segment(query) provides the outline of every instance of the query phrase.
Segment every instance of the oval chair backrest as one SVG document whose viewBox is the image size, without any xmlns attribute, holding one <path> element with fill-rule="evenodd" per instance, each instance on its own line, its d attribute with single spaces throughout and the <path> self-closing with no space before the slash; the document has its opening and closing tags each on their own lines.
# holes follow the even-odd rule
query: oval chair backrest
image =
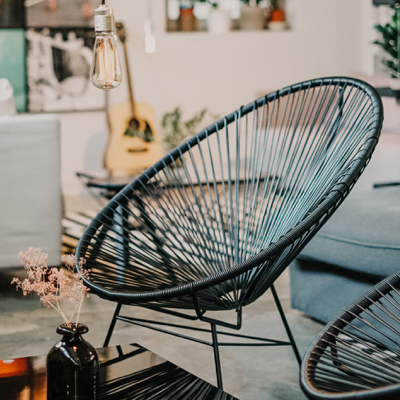
<svg viewBox="0 0 400 400">
<path fill-rule="evenodd" d="M 340 191 L 340 195 L 321 220 L 322 225 L 351 189 L 367 163 L 377 142 L 382 122 L 382 110 L 380 100 L 372 88 L 360 81 L 344 78 L 325 78 L 292 86 L 257 100 L 216 122 L 183 144 L 146 171 L 118 194 L 100 214 L 82 239 L 96 247 L 96 251 L 87 251 L 86 245 L 81 245 L 82 255 L 89 259 L 88 264 L 102 263 L 101 269 L 115 270 L 122 282 L 108 285 L 110 290 L 121 290 L 130 270 L 138 291 L 154 291 L 183 285 L 224 273 L 268 248 L 279 239 L 287 235 L 333 192 Z M 264 263 L 209 291 L 207 295 L 233 304 L 231 297 L 241 297 L 240 304 L 252 301 L 267 289 L 319 228 L 314 226 L 311 230 L 295 235 L 291 244 Z M 102 284 L 101 273 L 93 279 Z M 125 219 L 125 226 L 118 222 Z"/>
</svg>

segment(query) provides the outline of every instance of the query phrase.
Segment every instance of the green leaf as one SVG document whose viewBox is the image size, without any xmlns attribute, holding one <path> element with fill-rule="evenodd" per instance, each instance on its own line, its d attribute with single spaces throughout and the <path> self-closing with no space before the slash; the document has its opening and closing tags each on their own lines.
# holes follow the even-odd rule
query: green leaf
<svg viewBox="0 0 400 400">
<path fill-rule="evenodd" d="M 198 132 L 199 126 L 204 120 L 207 117 L 208 113 L 207 109 L 205 108 L 194 114 L 193 117 L 187 120 L 182 120 L 182 109 L 178 106 L 172 111 L 164 114 L 161 122 L 163 133 L 163 142 L 165 147 L 170 150 L 176 147 L 190 137 L 194 136 Z M 210 117 L 214 119 L 216 116 L 209 114 Z"/>
</svg>

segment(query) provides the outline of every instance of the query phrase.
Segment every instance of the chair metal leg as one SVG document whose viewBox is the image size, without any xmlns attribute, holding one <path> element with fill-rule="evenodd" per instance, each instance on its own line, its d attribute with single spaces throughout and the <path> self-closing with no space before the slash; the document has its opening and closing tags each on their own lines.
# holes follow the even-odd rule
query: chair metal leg
<svg viewBox="0 0 400 400">
<path fill-rule="evenodd" d="M 121 303 L 118 303 L 115 310 L 112 321 L 111 321 L 107 335 L 103 345 L 103 347 L 107 347 L 109 343 L 115 326 L 117 318 L 121 309 L 122 305 Z"/>
<path fill-rule="evenodd" d="M 301 357 L 299 353 L 298 349 L 293 336 L 282 307 L 277 293 L 275 288 L 274 285 L 271 285 L 271 290 L 277 307 L 279 312 L 288 337 L 293 349 L 293 351 L 300 367 L 301 364 Z"/>
<path fill-rule="evenodd" d="M 217 381 L 217 385 L 222 391 L 223 389 L 222 375 L 221 368 L 219 352 L 218 341 L 216 326 L 214 323 L 211 323 L 212 342 L 212 346 L 214 351 L 214 357 L 216 369 Z"/>
</svg>

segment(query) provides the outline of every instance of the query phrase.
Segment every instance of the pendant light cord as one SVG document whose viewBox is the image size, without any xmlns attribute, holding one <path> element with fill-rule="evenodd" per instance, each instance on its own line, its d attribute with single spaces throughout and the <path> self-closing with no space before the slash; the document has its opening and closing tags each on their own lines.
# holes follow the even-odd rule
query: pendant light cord
<svg viewBox="0 0 400 400">
<path fill-rule="evenodd" d="M 105 5 L 105 0 L 102 0 L 102 5 Z"/>
</svg>

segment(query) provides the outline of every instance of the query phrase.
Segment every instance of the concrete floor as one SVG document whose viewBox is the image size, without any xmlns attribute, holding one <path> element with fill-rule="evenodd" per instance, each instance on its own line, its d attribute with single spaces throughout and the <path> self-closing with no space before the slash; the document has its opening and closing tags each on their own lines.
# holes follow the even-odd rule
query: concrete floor
<svg viewBox="0 0 400 400">
<path fill-rule="evenodd" d="M 299 369 L 290 347 L 222 347 L 220 352 L 224 382 L 224 390 L 242 400 L 289 400 L 306 399 L 299 387 L 298 381 Z M 22 268 L 0 269 L 0 359 L 6 359 L 47 353 L 58 339 L 55 328 L 62 323 L 61 317 L 55 311 L 44 308 L 36 295 L 23 296 L 21 291 L 16 292 L 15 287 L 9 284 L 14 276 L 25 277 L 25 272 Z M 212 351 L 209 347 L 131 325 L 122 322 L 118 322 L 110 344 L 138 343 L 211 383 L 216 383 Z M 271 294 L 268 292 L 257 301 L 244 309 L 243 327 L 241 333 L 286 340 L 286 335 Z M 289 287 L 289 275 L 286 271 L 279 279 L 276 286 L 301 354 L 305 352 L 311 342 L 321 329 L 321 325 L 298 312 L 290 308 Z M 97 347 L 101 347 L 114 310 L 114 304 L 92 295 L 85 300 L 81 320 L 91 330 L 85 335 L 87 340 Z M 162 320 L 179 322 L 170 317 L 139 308 L 127 307 L 127 313 L 144 318 L 158 318 Z M 209 341 L 208 334 L 199 337 Z"/>
</svg>

